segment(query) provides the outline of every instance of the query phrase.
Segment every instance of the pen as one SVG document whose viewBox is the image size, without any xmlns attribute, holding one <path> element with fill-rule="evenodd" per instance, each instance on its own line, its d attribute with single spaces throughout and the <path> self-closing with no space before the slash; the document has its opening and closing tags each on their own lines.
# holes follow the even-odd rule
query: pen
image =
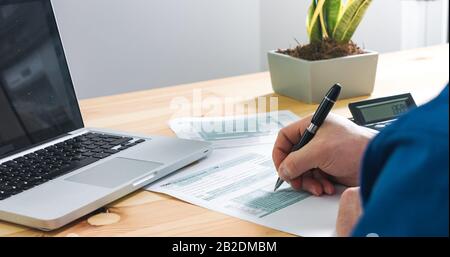
<svg viewBox="0 0 450 257">
<path fill-rule="evenodd" d="M 311 123 L 297 144 L 293 146 L 291 152 L 297 151 L 310 142 L 315 135 L 318 130 L 325 120 L 338 98 L 341 92 L 341 88 L 340 84 L 334 84 L 325 96 L 312 118 Z M 282 185 L 284 181 L 278 177 L 274 190 L 274 192 Z"/>
</svg>

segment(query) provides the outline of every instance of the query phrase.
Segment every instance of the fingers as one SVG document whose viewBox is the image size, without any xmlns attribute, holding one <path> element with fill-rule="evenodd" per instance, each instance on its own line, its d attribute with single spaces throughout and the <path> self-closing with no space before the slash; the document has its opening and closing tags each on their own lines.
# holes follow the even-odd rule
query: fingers
<svg viewBox="0 0 450 257">
<path fill-rule="evenodd" d="M 322 193 L 321 186 L 319 182 L 314 179 L 312 175 L 312 171 L 310 171 L 301 176 L 290 181 L 289 182 L 292 187 L 293 188 L 298 191 L 306 191 L 311 193 L 315 195 L 321 195 Z"/>
<path fill-rule="evenodd" d="M 323 195 L 324 190 L 320 182 L 312 177 L 310 173 L 306 173 L 306 174 L 300 177 L 293 180 L 289 181 L 290 185 L 297 191 L 305 191 L 310 193 L 316 196 L 320 196 Z"/>
<path fill-rule="evenodd" d="M 335 187 L 333 183 L 328 179 L 326 174 L 319 170 L 315 170 L 313 173 L 314 178 L 319 181 L 322 187 L 325 194 L 329 195 L 333 195 L 335 192 Z"/>
<path fill-rule="evenodd" d="M 272 156 L 274 163 L 276 169 L 278 170 L 281 163 L 286 157 L 290 152 L 290 150 L 294 144 L 294 143 L 290 141 L 283 131 L 280 131 L 276 140 L 273 150 Z"/>
<path fill-rule="evenodd" d="M 278 170 L 280 164 L 286 157 L 290 152 L 293 146 L 294 145 L 299 142 L 301 135 L 306 129 L 310 123 L 312 117 L 308 117 L 298 122 L 292 124 L 280 130 L 276 141 L 274 146 L 273 153 L 273 158 L 275 166 Z"/>
<path fill-rule="evenodd" d="M 318 170 L 313 170 L 315 171 L 310 171 L 299 177 L 289 181 L 290 185 L 296 190 L 299 191 L 301 190 L 309 192 L 316 196 L 320 196 L 324 194 L 331 195 L 335 194 L 335 188 L 332 182 L 326 178 L 322 171 Z"/>
<path fill-rule="evenodd" d="M 359 188 L 355 187 L 356 188 L 348 188 L 342 195 L 340 200 L 337 220 L 336 225 L 336 231 L 338 236 L 349 236 L 357 223 L 362 213 L 362 209 L 361 204 Z"/>
<path fill-rule="evenodd" d="M 287 181 L 291 186 L 294 190 L 298 191 L 302 191 L 303 189 L 303 177 L 299 177 L 295 179 L 290 181 Z"/>
<path fill-rule="evenodd" d="M 323 190 L 322 186 L 319 181 L 314 178 L 312 174 L 312 172 L 309 172 L 303 176 L 302 183 L 303 190 L 309 192 L 314 195 L 316 196 L 320 196 L 323 194 Z"/>
<path fill-rule="evenodd" d="M 311 143 L 304 146 L 301 150 L 288 154 L 284 159 L 279 166 L 278 170 L 278 174 L 283 180 L 288 181 L 292 180 L 300 176 L 309 171 L 321 166 L 324 160 L 322 159 L 325 157 L 321 148 Z"/>
</svg>

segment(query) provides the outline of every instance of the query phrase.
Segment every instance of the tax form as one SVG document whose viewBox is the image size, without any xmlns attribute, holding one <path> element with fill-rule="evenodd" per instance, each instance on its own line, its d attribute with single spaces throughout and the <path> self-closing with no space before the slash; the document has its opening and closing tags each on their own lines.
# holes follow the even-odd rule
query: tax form
<svg viewBox="0 0 450 257">
<path fill-rule="evenodd" d="M 207 141 L 212 143 L 213 148 L 217 149 L 224 148 L 230 148 L 263 144 L 273 144 L 280 129 L 298 120 L 298 116 L 289 111 L 279 111 L 277 112 L 262 113 L 251 115 L 243 115 L 224 117 L 208 117 L 198 118 L 194 117 L 182 118 L 171 120 L 169 124 L 171 128 L 180 138 Z"/>
<path fill-rule="evenodd" d="M 339 197 L 343 189 L 339 188 L 337 195 L 316 197 L 308 193 L 294 191 L 287 183 L 274 193 L 273 188 L 277 178 L 277 174 L 271 158 L 272 144 L 255 146 L 235 148 L 217 149 L 207 158 L 147 187 L 147 190 L 167 194 L 193 204 L 265 226 L 300 236 L 333 236 L 337 214 Z"/>
</svg>

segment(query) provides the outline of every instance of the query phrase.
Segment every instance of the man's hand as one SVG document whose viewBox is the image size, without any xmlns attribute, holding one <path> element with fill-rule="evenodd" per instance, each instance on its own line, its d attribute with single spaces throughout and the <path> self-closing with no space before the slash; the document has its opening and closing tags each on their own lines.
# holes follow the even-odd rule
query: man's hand
<svg viewBox="0 0 450 257">
<path fill-rule="evenodd" d="M 360 197 L 360 190 L 358 186 L 353 188 L 349 188 L 342 194 L 340 202 L 337 220 L 336 225 L 336 232 L 339 237 L 343 237 L 350 236 L 362 213 L 362 209 Z"/>
<path fill-rule="evenodd" d="M 359 172 L 361 160 L 368 143 L 375 134 L 375 131 L 361 127 L 342 117 L 337 115 L 330 114 L 325 122 L 318 131 L 316 135 L 308 144 L 298 151 L 291 153 L 292 147 L 299 142 L 301 135 L 309 125 L 312 117 L 308 117 L 281 130 L 276 141 L 273 151 L 273 159 L 279 175 L 283 180 L 289 183 L 295 190 L 305 190 L 315 195 L 330 194 L 334 194 L 335 190 L 333 182 L 341 183 L 347 186 L 357 186 L 359 183 Z"/>
</svg>

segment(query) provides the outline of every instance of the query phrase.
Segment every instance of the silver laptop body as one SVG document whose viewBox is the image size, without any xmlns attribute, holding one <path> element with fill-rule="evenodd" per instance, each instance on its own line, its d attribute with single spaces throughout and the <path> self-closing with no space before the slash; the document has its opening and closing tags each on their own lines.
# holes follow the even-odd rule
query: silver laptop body
<svg viewBox="0 0 450 257">
<path fill-rule="evenodd" d="M 210 143 L 157 136 L 149 136 L 98 129 L 84 128 L 57 29 L 50 1 L 46 0 L 13 1 L 3 0 L 0 4 L 0 32 L 13 31 L 0 36 L 0 220 L 16 223 L 46 231 L 59 228 L 181 168 L 206 156 L 211 152 Z M 62 173 L 55 177 L 38 174 L 48 170 L 40 164 L 42 154 L 49 157 L 47 166 L 62 171 L 66 159 L 74 160 L 78 158 L 97 158 L 96 161 L 77 169 Z M 70 154 L 65 154 L 64 150 L 68 142 L 77 142 L 77 147 L 69 146 Z M 18 39 L 29 36 L 29 40 L 22 41 Z M 46 150 L 52 148 L 62 152 Z M 117 143 L 124 138 L 127 142 Z M 38 160 L 30 160 L 35 155 Z"/>
</svg>

